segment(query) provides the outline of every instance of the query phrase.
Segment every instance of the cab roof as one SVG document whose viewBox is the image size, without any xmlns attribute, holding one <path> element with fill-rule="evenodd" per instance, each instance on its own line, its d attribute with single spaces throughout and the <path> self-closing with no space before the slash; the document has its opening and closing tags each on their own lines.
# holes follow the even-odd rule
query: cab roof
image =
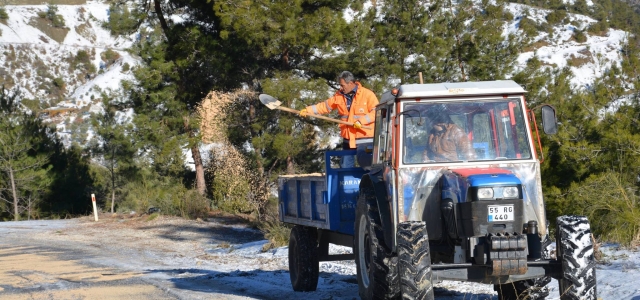
<svg viewBox="0 0 640 300">
<path fill-rule="evenodd" d="M 501 80 L 497 81 L 466 82 L 448 83 L 416 84 L 407 84 L 399 86 L 397 96 L 393 97 L 389 91 L 382 96 L 381 102 L 386 102 L 395 98 L 401 99 L 406 98 L 420 98 L 443 97 L 460 96 L 479 95 L 514 94 L 522 94 L 526 92 L 519 84 L 512 80 Z"/>
</svg>

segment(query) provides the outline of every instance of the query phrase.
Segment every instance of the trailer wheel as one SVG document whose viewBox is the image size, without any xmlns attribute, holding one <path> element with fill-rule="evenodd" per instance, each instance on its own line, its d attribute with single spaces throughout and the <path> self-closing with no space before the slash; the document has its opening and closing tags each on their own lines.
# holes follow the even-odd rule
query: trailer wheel
<svg viewBox="0 0 640 300">
<path fill-rule="evenodd" d="M 404 222 L 399 225 L 397 236 L 398 262 L 398 268 L 400 276 L 402 299 L 434 299 L 430 253 L 428 236 L 425 222 L 413 222 Z"/>
<path fill-rule="evenodd" d="M 355 234 L 354 239 L 354 250 L 356 265 L 359 294 L 362 299 L 396 299 L 399 295 L 399 285 L 397 269 L 397 257 L 393 257 L 390 252 L 382 242 L 384 238 L 378 209 L 372 189 L 362 188 L 359 197 L 356 210 Z"/>
<path fill-rule="evenodd" d="M 317 238 L 317 231 L 313 228 L 297 225 L 292 228 L 289 241 L 288 255 L 289 261 L 290 280 L 294 291 L 315 291 L 317 287 L 319 272 L 318 247 Z"/>
<path fill-rule="evenodd" d="M 596 299 L 596 276 L 594 250 L 590 228 L 590 224 L 585 216 L 559 216 L 557 220 L 556 240 L 557 246 L 557 258 L 562 262 L 562 276 L 559 281 L 560 297 L 563 300 L 592 299 Z"/>
</svg>

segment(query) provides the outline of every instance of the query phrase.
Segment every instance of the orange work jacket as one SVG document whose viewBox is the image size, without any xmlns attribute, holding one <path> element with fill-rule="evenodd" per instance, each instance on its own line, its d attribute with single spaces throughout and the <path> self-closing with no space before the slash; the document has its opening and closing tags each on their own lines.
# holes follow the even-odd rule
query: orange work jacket
<svg viewBox="0 0 640 300">
<path fill-rule="evenodd" d="M 370 90 L 365 88 L 358 82 L 356 82 L 357 90 L 352 102 L 350 110 L 347 110 L 347 101 L 345 96 L 339 90 L 331 97 L 323 102 L 311 106 L 312 110 L 314 114 L 327 114 L 336 109 L 337 109 L 341 120 L 351 123 L 358 121 L 364 126 L 370 126 L 372 129 L 365 129 L 363 128 L 357 129 L 350 125 L 340 124 L 341 136 L 345 139 L 349 140 L 349 144 L 350 148 L 356 148 L 356 139 L 365 138 L 373 138 L 373 125 L 375 121 L 375 108 L 379 102 L 375 94 Z"/>
</svg>

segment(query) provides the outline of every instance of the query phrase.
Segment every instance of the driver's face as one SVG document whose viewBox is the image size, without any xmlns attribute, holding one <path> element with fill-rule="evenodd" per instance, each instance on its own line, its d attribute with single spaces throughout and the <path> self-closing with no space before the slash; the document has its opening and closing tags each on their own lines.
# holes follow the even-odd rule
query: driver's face
<svg viewBox="0 0 640 300">
<path fill-rule="evenodd" d="M 355 87 L 356 86 L 355 82 L 351 82 L 347 83 L 344 79 L 340 79 L 339 84 L 340 82 L 340 90 L 344 93 L 348 93 L 352 91 Z"/>
<path fill-rule="evenodd" d="M 438 132 L 442 131 L 442 129 L 443 131 L 446 125 L 445 123 L 438 123 L 433 125 L 433 129 Z"/>
</svg>

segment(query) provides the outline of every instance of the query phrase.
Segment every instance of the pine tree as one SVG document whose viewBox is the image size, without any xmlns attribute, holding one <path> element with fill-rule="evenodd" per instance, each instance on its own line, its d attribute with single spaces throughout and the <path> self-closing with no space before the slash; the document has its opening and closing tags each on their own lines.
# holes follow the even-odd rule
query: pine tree
<svg viewBox="0 0 640 300">
<path fill-rule="evenodd" d="M 111 202 L 111 213 L 115 213 L 116 191 L 123 185 L 135 174 L 135 166 L 136 150 L 134 146 L 133 137 L 131 133 L 133 129 L 131 124 L 124 124 L 117 119 L 117 108 L 112 103 L 113 99 L 103 93 L 103 106 L 106 108 L 104 114 L 97 116 L 93 119 L 92 123 L 96 135 L 95 144 L 90 147 L 96 160 L 103 167 L 107 170 L 110 186 L 109 186 Z"/>
<path fill-rule="evenodd" d="M 21 215 L 26 211 L 29 218 L 49 186 L 50 181 L 48 176 L 48 155 L 35 152 L 36 148 L 35 139 L 30 135 L 32 134 L 24 124 L 29 116 L 22 113 L 19 108 L 19 92 L 7 92 L 3 87 L 0 91 L 0 128 L 4 129 L 0 131 L 0 173 L 5 179 L 6 184 L 0 187 L 0 199 L 11 204 L 10 213 L 16 221 L 20 219 Z"/>
</svg>

